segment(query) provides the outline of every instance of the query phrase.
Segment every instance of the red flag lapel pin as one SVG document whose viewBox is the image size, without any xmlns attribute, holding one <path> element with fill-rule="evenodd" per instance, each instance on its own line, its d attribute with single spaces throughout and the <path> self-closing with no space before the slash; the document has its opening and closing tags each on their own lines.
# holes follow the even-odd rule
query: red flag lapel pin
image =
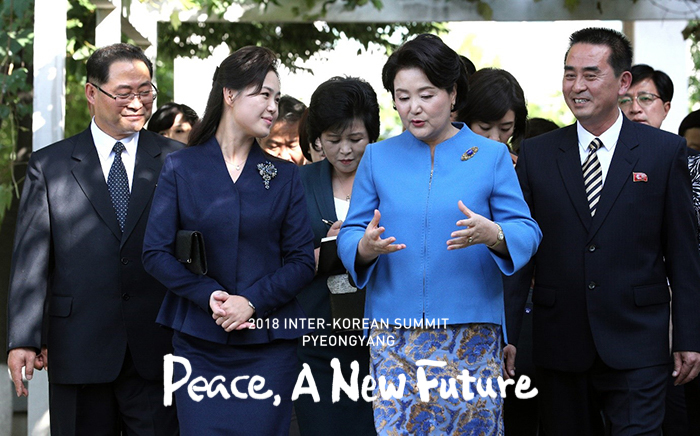
<svg viewBox="0 0 700 436">
<path fill-rule="evenodd" d="M 633 182 L 648 182 L 648 177 L 645 173 L 641 172 L 633 172 Z"/>
</svg>

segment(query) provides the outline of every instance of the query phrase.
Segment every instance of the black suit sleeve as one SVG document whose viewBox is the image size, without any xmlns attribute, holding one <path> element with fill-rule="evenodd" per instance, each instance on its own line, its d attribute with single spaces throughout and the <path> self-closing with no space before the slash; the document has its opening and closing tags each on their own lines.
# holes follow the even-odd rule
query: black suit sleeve
<svg viewBox="0 0 700 436">
<path fill-rule="evenodd" d="M 508 343 L 517 346 L 517 342 L 519 337 L 522 324 L 525 307 L 534 270 L 535 262 L 533 257 L 526 265 L 511 276 L 503 276 L 506 319 L 506 324 Z M 520 152 L 516 166 L 516 170 L 524 198 L 530 209 L 531 215 L 533 210 L 532 205 L 532 194 L 529 187 L 527 174 L 526 141 L 521 144 Z M 532 215 L 535 220 L 536 216 Z"/>
<path fill-rule="evenodd" d="M 30 157 L 19 208 L 13 252 L 8 300 L 8 350 L 23 347 L 29 347 L 40 350 L 42 343 L 42 323 L 48 290 L 49 270 L 51 254 L 51 230 L 47 189 L 40 162 L 36 154 Z"/>
</svg>

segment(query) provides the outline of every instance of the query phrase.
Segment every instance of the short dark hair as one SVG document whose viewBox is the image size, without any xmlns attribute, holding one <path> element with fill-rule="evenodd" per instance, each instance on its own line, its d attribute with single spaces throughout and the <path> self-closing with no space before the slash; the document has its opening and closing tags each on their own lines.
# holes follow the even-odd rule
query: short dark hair
<svg viewBox="0 0 700 436">
<path fill-rule="evenodd" d="M 700 110 L 696 110 L 688 114 L 682 121 L 679 127 L 679 135 L 683 137 L 685 133 L 688 129 L 695 128 L 700 128 Z"/>
<path fill-rule="evenodd" d="M 192 130 L 187 144 L 190 146 L 204 143 L 215 134 L 223 113 L 223 88 L 239 91 L 254 85 L 256 93 L 261 90 L 266 77 L 269 72 L 277 73 L 278 58 L 270 49 L 256 46 L 247 46 L 237 50 L 226 58 L 216 70 L 214 74 L 212 86 L 202 120 Z"/>
<path fill-rule="evenodd" d="M 632 75 L 632 81 L 630 87 L 646 79 L 651 79 L 657 89 L 659 96 L 664 103 L 672 101 L 674 90 L 673 82 L 670 77 L 662 71 L 656 70 L 650 66 L 645 64 L 638 64 L 631 67 L 630 71 Z"/>
<path fill-rule="evenodd" d="M 151 62 L 145 54 L 142 49 L 133 45 L 124 43 L 117 43 L 97 49 L 88 59 L 86 65 L 87 80 L 98 85 L 102 85 L 109 81 L 109 70 L 112 64 L 119 61 L 141 61 L 145 63 L 149 71 L 149 76 L 153 78 L 153 66 Z"/>
<path fill-rule="evenodd" d="M 170 102 L 160 106 L 150 119 L 148 125 L 147 130 L 153 131 L 157 133 L 171 128 L 178 114 L 182 114 L 184 121 L 189 123 L 193 128 L 199 120 L 197 113 L 187 105 Z"/>
<path fill-rule="evenodd" d="M 548 132 L 559 129 L 559 126 L 554 122 L 548 119 L 536 117 L 528 119 L 528 123 L 527 132 L 524 138 L 532 138 Z"/>
<path fill-rule="evenodd" d="M 283 121 L 291 123 L 298 123 L 307 106 L 304 103 L 297 99 L 288 95 L 284 95 L 279 99 L 278 114 L 276 121 Z"/>
<path fill-rule="evenodd" d="M 367 131 L 370 142 L 375 142 L 379 135 L 380 122 L 379 113 L 379 107 L 376 94 L 371 85 L 362 79 L 354 77 L 342 77 L 336 76 L 319 85 L 311 97 L 306 123 L 307 141 L 316 149 L 316 140 L 326 131 L 342 131 L 349 127 L 355 119 L 362 121 Z"/>
<path fill-rule="evenodd" d="M 523 90 L 514 76 L 505 70 L 492 68 L 485 68 L 474 73 L 469 79 L 470 90 L 467 104 L 458 113 L 457 120 L 464 122 L 468 126 L 477 121 L 492 123 L 504 117 L 509 110 L 513 110 L 515 116 L 514 129 L 512 137 L 512 143 L 518 143 L 526 131 L 528 111 Z"/>
<path fill-rule="evenodd" d="M 437 36 L 430 34 L 421 34 L 399 47 L 389 58 L 382 69 L 382 79 L 383 85 L 391 94 L 394 99 L 394 80 L 397 73 L 401 70 L 411 68 L 419 68 L 434 86 L 446 90 L 449 94 L 456 86 L 457 96 L 454 110 L 459 110 L 466 104 L 467 96 L 469 90 L 468 77 L 465 64 L 457 53 L 449 47 Z"/>
<path fill-rule="evenodd" d="M 569 42 L 569 46 L 565 55 L 565 63 L 572 46 L 579 43 L 607 46 L 611 52 L 607 63 L 612 67 L 616 77 L 620 77 L 622 73 L 631 69 L 633 54 L 631 44 L 624 34 L 612 29 L 591 27 L 579 30 L 570 35 Z"/>
<path fill-rule="evenodd" d="M 310 151 L 310 148 L 313 146 L 308 139 L 307 129 L 306 128 L 308 116 L 309 111 L 307 106 L 307 109 L 303 113 L 299 121 L 298 130 L 298 139 L 299 143 L 302 153 L 308 162 L 312 162 L 314 161 Z"/>
</svg>

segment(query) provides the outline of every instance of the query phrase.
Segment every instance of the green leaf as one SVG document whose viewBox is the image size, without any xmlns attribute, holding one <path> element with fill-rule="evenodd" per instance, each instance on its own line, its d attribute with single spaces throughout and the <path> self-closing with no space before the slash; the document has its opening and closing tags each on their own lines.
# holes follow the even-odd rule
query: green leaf
<svg viewBox="0 0 700 436">
<path fill-rule="evenodd" d="M 564 0 L 564 4 L 565 8 L 571 12 L 574 12 L 578 7 L 580 3 L 580 0 Z"/>
<path fill-rule="evenodd" d="M 170 16 L 170 22 L 174 29 L 177 30 L 179 29 L 181 25 L 181 21 L 179 17 L 179 13 L 177 11 L 173 11 Z"/>
<path fill-rule="evenodd" d="M 481 17 L 482 16 L 486 21 L 488 21 L 492 20 L 493 14 L 493 10 L 490 5 L 482 1 L 478 1 L 480 2 L 477 5 L 477 11 Z"/>
</svg>

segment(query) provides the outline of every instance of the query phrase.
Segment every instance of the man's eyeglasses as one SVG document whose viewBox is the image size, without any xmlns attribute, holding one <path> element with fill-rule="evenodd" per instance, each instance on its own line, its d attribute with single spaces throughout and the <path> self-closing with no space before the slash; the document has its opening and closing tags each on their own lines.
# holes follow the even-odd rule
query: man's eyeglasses
<svg viewBox="0 0 700 436">
<path fill-rule="evenodd" d="M 632 104 L 633 100 L 636 100 L 639 105 L 645 107 L 650 106 L 658 98 L 661 96 L 646 92 L 640 92 L 634 97 L 626 95 L 618 99 L 619 106 L 624 107 L 628 106 Z"/>
<path fill-rule="evenodd" d="M 156 98 L 158 90 L 155 85 L 151 84 L 152 89 L 145 91 L 133 93 L 122 93 L 113 95 L 107 92 L 98 86 L 91 82 L 87 82 L 89 83 L 103 93 L 114 100 L 120 105 L 125 106 L 129 105 L 134 98 L 138 96 L 140 100 L 143 104 L 148 104 L 152 102 Z"/>
</svg>

